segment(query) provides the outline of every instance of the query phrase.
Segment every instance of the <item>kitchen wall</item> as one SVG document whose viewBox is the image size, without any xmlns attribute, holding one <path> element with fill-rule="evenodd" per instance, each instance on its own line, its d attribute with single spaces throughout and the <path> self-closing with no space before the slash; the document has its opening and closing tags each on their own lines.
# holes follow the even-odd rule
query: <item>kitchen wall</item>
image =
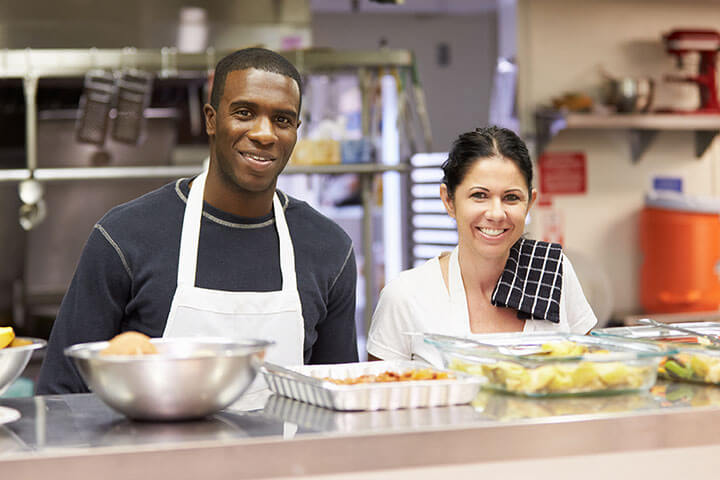
<svg viewBox="0 0 720 480">
<path fill-rule="evenodd" d="M 394 13 L 388 14 L 344 13 L 314 13 L 312 20 L 313 43 L 315 47 L 330 47 L 338 49 L 375 49 L 384 38 L 389 48 L 411 49 L 415 52 L 424 89 L 433 132 L 433 146 L 436 151 L 446 151 L 458 134 L 487 123 L 490 94 L 497 53 L 496 15 L 494 9 L 481 13 L 476 12 L 468 15 L 425 14 L 421 15 Z M 442 43 L 448 46 L 449 64 L 445 66 L 438 64 L 438 49 Z"/>
<path fill-rule="evenodd" d="M 720 2 L 708 0 L 665 1 L 661 0 L 519 0 L 517 13 L 519 80 L 519 103 L 523 133 L 531 137 L 533 113 L 538 106 L 549 104 L 552 98 L 569 91 L 581 91 L 596 96 L 602 80 L 602 71 L 619 76 L 652 76 L 657 82 L 657 107 L 691 108 L 698 103 L 697 92 L 692 86 L 664 83 L 661 76 L 676 69 L 674 58 L 666 54 L 661 39 L 662 34 L 678 27 L 720 29 Z M 686 193 L 720 196 L 720 142 L 718 138 L 700 159 L 694 157 L 694 138 L 691 132 L 661 131 L 637 164 L 632 163 L 627 132 L 622 130 L 562 130 L 547 147 L 551 151 L 584 151 L 587 157 L 588 179 L 587 194 L 556 196 L 554 205 L 564 218 L 565 246 L 591 259 L 611 279 L 615 318 L 640 311 L 638 283 L 640 260 L 638 241 L 638 215 L 643 206 L 643 197 L 652 176 L 661 174 L 683 178 Z M 690 61 L 686 68 L 692 70 L 694 64 Z M 540 228 L 536 222 L 531 229 Z"/>
</svg>

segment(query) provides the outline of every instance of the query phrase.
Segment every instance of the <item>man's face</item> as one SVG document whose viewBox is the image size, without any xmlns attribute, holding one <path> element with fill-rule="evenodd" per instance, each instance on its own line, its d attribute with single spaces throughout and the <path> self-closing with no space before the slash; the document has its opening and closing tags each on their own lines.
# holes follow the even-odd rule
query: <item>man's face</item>
<svg viewBox="0 0 720 480">
<path fill-rule="evenodd" d="M 217 172 L 226 186 L 244 192 L 261 193 L 274 189 L 278 176 L 287 164 L 297 139 L 300 95 L 297 83 L 292 79 L 283 75 L 251 68 L 232 72 L 227 75 L 223 95 L 216 111 L 209 105 L 205 105 L 206 129 L 209 136 L 214 136 L 214 149 Z"/>
</svg>

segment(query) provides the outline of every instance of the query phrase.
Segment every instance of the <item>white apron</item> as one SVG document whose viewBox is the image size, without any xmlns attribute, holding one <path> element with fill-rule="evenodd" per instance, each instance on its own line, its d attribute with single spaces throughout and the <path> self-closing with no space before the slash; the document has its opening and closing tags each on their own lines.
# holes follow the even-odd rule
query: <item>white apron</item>
<svg viewBox="0 0 720 480">
<path fill-rule="evenodd" d="M 193 182 L 186 205 L 182 229 L 179 258 L 177 288 L 173 298 L 163 337 L 193 337 L 206 336 L 223 337 L 231 340 L 258 339 L 272 340 L 276 344 L 268 349 L 265 360 L 282 365 L 297 365 L 303 363 L 304 341 L 304 326 L 301 303 L 297 287 L 293 246 L 281 203 L 276 193 L 273 198 L 274 216 L 279 239 L 280 264 L 282 280 L 282 290 L 269 292 L 236 292 L 206 289 L 195 286 L 199 239 L 203 202 L 203 196 L 207 172 L 203 172 Z M 256 391 L 265 386 L 259 377 L 249 390 Z"/>
</svg>

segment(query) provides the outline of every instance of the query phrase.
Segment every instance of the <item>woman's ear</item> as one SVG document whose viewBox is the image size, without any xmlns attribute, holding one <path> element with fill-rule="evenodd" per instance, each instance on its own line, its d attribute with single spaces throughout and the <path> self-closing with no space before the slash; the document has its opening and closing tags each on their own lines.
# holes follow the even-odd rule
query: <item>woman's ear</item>
<svg viewBox="0 0 720 480">
<path fill-rule="evenodd" d="M 448 192 L 447 186 L 445 183 L 441 183 L 440 188 L 440 196 L 446 210 L 449 216 L 455 219 L 455 214 L 454 203 Z"/>
<path fill-rule="evenodd" d="M 537 199 L 538 193 L 536 189 L 532 189 L 531 192 L 530 200 L 528 204 L 528 211 L 532 208 Z"/>
</svg>

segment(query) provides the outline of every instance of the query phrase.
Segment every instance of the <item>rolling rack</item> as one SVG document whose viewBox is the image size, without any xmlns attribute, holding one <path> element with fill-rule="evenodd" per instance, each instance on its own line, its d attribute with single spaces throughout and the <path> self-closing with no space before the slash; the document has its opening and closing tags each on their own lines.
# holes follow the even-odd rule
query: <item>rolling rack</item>
<svg viewBox="0 0 720 480">
<path fill-rule="evenodd" d="M 173 178 L 196 175 L 201 171 L 202 165 L 38 168 L 37 155 L 37 98 L 38 80 L 43 77 L 82 77 L 92 70 L 118 71 L 125 68 L 131 68 L 163 78 L 206 78 L 218 60 L 232 51 L 217 51 L 212 47 L 201 53 L 182 53 L 171 47 L 159 49 L 137 49 L 128 47 L 121 49 L 32 49 L 0 51 L 0 78 L 22 79 L 26 111 L 25 120 L 26 167 L 19 169 L 0 169 L 0 182 L 18 182 L 21 201 L 20 224 L 28 231 L 44 217 L 43 190 L 42 183 L 76 180 Z M 398 83 L 398 94 L 406 100 L 399 106 L 398 131 L 402 130 L 412 149 L 417 149 L 416 135 L 409 123 L 412 112 L 425 138 L 425 148 L 429 151 L 430 126 L 424 104 L 424 95 L 419 83 L 413 54 L 406 50 L 381 49 L 374 51 L 301 50 L 279 52 L 296 66 L 301 74 L 352 72 L 358 75 L 362 98 L 362 127 L 364 135 L 369 135 L 371 126 L 369 81 L 389 72 L 394 74 Z M 288 164 L 283 175 L 308 174 L 338 175 L 351 173 L 359 175 L 362 200 L 363 276 L 365 280 L 364 328 L 369 328 L 372 310 L 377 295 L 374 278 L 374 271 L 372 210 L 375 197 L 374 178 L 386 172 L 408 173 L 411 169 L 408 161 L 399 161 L 393 164 L 374 163 L 302 166 Z M 414 104 L 408 105 L 408 98 L 414 98 Z"/>
</svg>

